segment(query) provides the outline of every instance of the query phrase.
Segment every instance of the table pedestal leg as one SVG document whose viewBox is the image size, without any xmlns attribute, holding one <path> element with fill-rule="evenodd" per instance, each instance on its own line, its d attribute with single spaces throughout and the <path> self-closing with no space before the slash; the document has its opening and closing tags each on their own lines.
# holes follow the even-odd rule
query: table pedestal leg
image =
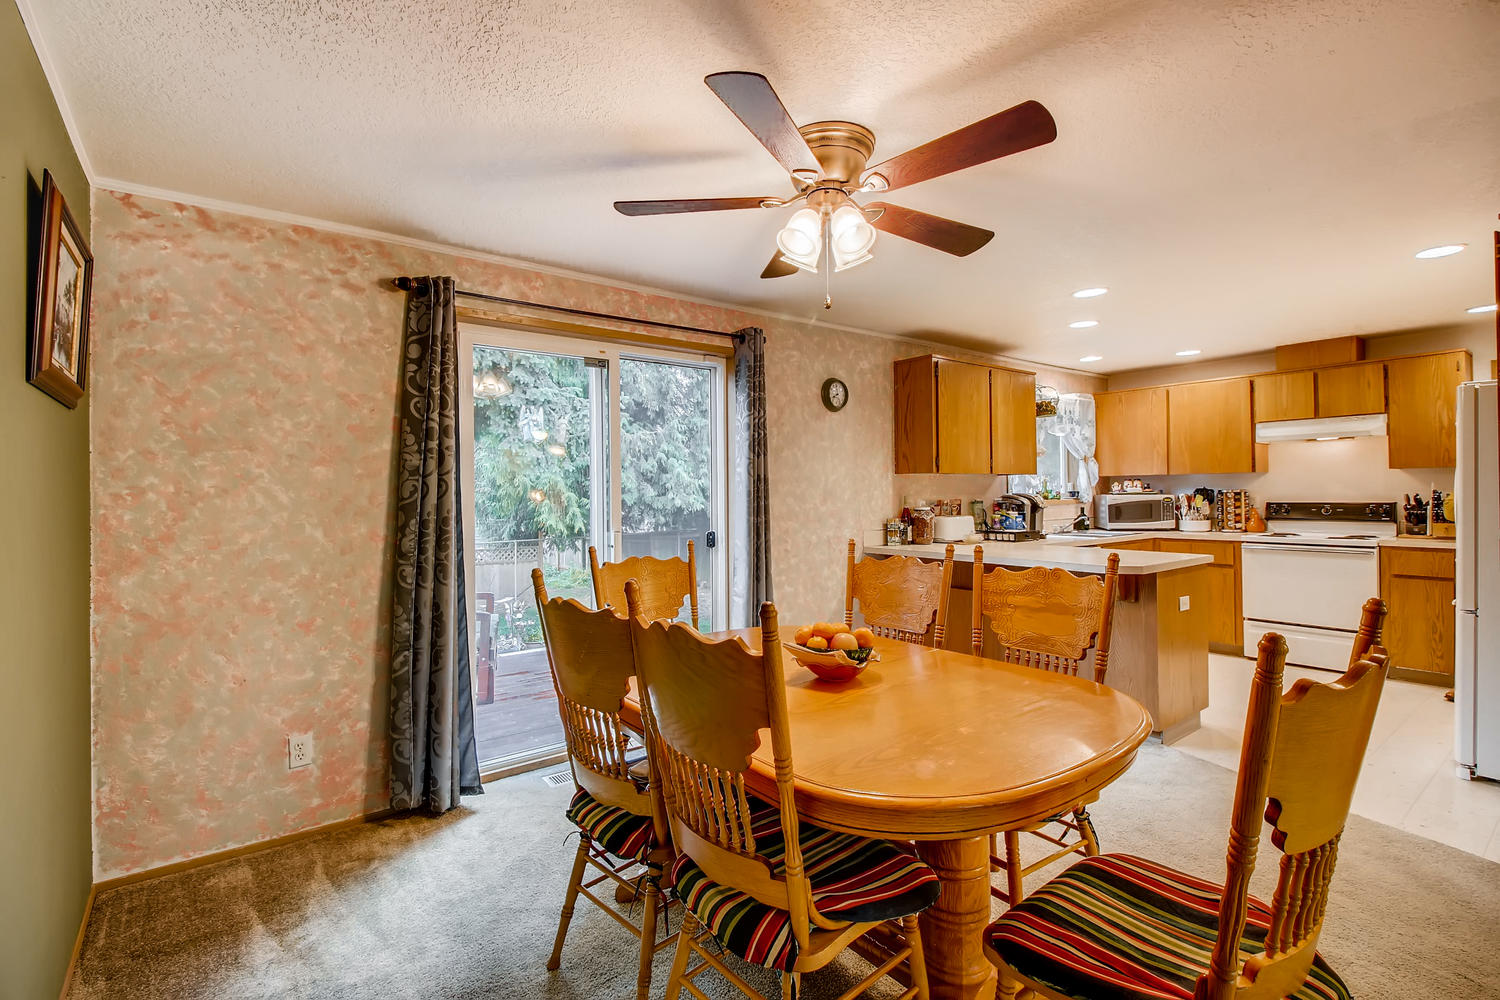
<svg viewBox="0 0 1500 1000">
<path fill-rule="evenodd" d="M 919 855 L 938 875 L 943 886 L 938 901 L 920 916 L 920 927 L 932 1000 L 989 1000 L 995 996 L 997 974 L 982 952 L 982 932 L 990 917 L 990 868 L 987 836 L 947 841 L 919 841 L 916 845 Z"/>
</svg>

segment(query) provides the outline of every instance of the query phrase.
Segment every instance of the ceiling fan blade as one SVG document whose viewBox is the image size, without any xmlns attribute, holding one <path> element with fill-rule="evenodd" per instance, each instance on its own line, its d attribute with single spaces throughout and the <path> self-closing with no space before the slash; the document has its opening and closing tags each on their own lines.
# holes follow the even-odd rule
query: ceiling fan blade
<svg viewBox="0 0 1500 1000">
<path fill-rule="evenodd" d="M 886 179 L 888 191 L 903 187 L 1051 142 L 1057 137 L 1055 121 L 1045 107 L 1036 101 L 1027 101 L 870 167 L 864 175 L 866 179 L 877 173 Z"/>
<path fill-rule="evenodd" d="M 782 259 L 781 253 L 778 249 L 759 276 L 763 279 L 787 276 L 797 272 L 798 268 Z"/>
<path fill-rule="evenodd" d="M 625 216 L 640 216 L 742 209 L 761 208 L 767 202 L 780 203 L 781 199 L 768 196 L 763 197 L 688 199 L 637 201 L 615 201 L 614 208 Z"/>
<path fill-rule="evenodd" d="M 821 173 L 819 163 L 767 79 L 760 74 L 745 72 L 723 72 L 705 76 L 705 82 L 746 127 L 790 174 L 808 170 L 815 177 Z"/>
<path fill-rule="evenodd" d="M 878 218 L 872 219 L 870 224 L 881 231 L 926 245 L 956 256 L 966 256 L 985 246 L 994 236 L 994 232 L 908 208 L 877 202 L 864 206 L 866 211 L 878 209 L 883 210 Z"/>
</svg>

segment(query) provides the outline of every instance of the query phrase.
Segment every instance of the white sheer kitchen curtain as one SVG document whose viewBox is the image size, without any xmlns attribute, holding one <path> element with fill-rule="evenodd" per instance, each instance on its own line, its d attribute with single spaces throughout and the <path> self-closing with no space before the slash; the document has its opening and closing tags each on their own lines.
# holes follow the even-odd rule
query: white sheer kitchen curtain
<svg viewBox="0 0 1500 1000">
<path fill-rule="evenodd" d="M 1075 484 L 1086 510 L 1090 509 L 1094 488 L 1098 480 L 1098 466 L 1095 456 L 1095 406 L 1092 394 L 1070 393 L 1060 396 L 1056 416 L 1047 420 L 1046 432 L 1056 436 L 1076 463 L 1077 473 Z"/>
</svg>

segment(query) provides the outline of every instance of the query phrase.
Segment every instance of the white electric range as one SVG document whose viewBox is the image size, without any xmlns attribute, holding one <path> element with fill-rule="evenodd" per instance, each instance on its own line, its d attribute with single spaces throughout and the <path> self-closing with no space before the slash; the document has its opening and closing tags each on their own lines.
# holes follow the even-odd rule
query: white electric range
<svg viewBox="0 0 1500 1000">
<path fill-rule="evenodd" d="M 1242 547 L 1242 601 L 1245 655 L 1254 657 L 1262 634 L 1271 630 L 1286 636 L 1289 663 L 1344 671 L 1365 600 L 1379 595 L 1378 542 L 1397 535 L 1395 502 L 1271 502 L 1266 505 L 1267 532 L 1248 536 Z"/>
</svg>

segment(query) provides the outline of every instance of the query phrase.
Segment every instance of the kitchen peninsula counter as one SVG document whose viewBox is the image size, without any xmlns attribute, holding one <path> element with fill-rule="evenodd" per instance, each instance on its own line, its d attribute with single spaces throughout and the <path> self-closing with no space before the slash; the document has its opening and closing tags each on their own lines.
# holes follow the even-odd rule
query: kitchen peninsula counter
<svg viewBox="0 0 1500 1000">
<path fill-rule="evenodd" d="M 1199 714 L 1208 704 L 1208 619 L 1206 601 L 1210 555 L 1122 550 L 1109 666 L 1105 683 L 1141 701 L 1153 718 L 1153 731 L 1169 743 L 1199 728 Z M 1110 537 L 1084 536 L 1071 540 L 1053 536 L 1052 540 L 1031 542 L 988 542 L 983 545 L 983 565 L 1021 569 L 1035 567 L 1057 568 L 1076 573 L 1103 575 L 1111 550 L 1096 547 L 1116 540 Z M 955 543 L 955 569 L 945 637 L 946 648 L 969 652 L 974 544 Z M 941 562 L 947 544 L 864 547 L 864 555 L 876 558 L 903 556 Z M 994 638 L 986 626 L 986 655 L 994 655 Z M 1120 533 L 1122 541 L 1150 534 Z"/>
<path fill-rule="evenodd" d="M 1015 568 L 1043 567 L 1064 569 L 1076 573 L 1103 573 L 1112 550 L 1097 548 L 1102 544 L 1117 540 L 1109 538 L 1085 537 L 1076 541 L 1053 536 L 1049 540 L 1025 542 L 983 542 L 983 561 L 986 566 L 1003 566 Z M 1207 555 L 1187 553 L 1165 553 L 1120 550 L 1119 575 L 1124 576 L 1147 576 L 1208 564 L 1213 560 Z M 899 555 L 939 561 L 943 558 L 947 544 L 866 546 L 865 554 L 884 556 Z M 956 562 L 973 563 L 974 543 L 953 543 Z M 1124 533 L 1119 541 L 1153 537 L 1145 533 Z"/>
</svg>

